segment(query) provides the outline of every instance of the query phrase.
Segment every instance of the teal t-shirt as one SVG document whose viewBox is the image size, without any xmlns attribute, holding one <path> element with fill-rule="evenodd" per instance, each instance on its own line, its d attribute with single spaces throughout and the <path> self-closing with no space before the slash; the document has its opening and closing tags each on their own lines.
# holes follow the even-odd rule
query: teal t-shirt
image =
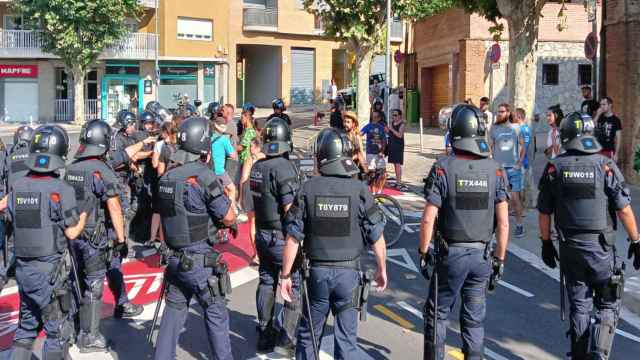
<svg viewBox="0 0 640 360">
<path fill-rule="evenodd" d="M 224 135 L 217 134 L 213 134 L 211 138 L 211 153 L 214 173 L 219 176 L 225 173 L 225 162 L 227 157 L 231 155 L 235 151 L 228 136 Z"/>
</svg>

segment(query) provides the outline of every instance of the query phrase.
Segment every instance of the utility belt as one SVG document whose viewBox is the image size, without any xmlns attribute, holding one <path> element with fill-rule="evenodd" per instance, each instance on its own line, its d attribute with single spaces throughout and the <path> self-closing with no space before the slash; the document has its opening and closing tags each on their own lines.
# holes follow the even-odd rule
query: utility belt
<svg viewBox="0 0 640 360">
<path fill-rule="evenodd" d="M 192 253 L 182 250 L 167 250 L 171 252 L 171 255 L 177 258 L 179 262 L 178 267 L 178 271 L 183 272 L 187 272 L 192 270 L 196 264 L 206 268 L 213 268 L 213 273 L 207 280 L 208 286 L 211 293 L 212 297 L 223 297 L 232 293 L 232 286 L 227 264 L 221 259 L 221 255 L 217 251 L 212 251 L 205 254 L 196 253 Z"/>
<path fill-rule="evenodd" d="M 360 270 L 360 257 L 352 260 L 340 261 L 328 261 L 310 260 L 310 267 L 322 267 L 339 268 L 343 268 L 352 269 L 358 271 Z"/>
</svg>

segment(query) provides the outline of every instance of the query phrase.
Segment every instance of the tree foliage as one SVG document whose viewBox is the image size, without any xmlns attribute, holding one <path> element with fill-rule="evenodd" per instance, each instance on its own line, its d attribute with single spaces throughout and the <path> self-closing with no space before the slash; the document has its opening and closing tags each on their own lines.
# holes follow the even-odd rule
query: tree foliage
<svg viewBox="0 0 640 360">
<path fill-rule="evenodd" d="M 125 17 L 137 17 L 141 10 L 136 0 L 16 0 L 12 5 L 15 10 L 22 15 L 26 23 L 42 31 L 43 50 L 60 57 L 70 69 L 80 67 L 83 71 L 96 61 L 105 48 L 115 43 L 126 35 L 128 30 L 125 24 Z"/>
</svg>

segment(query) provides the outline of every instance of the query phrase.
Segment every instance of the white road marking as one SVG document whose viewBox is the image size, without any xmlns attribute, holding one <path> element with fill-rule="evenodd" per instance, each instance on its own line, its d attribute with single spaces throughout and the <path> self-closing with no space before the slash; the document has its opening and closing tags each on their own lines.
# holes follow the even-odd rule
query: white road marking
<svg viewBox="0 0 640 360">
<path fill-rule="evenodd" d="M 333 354 L 334 342 L 334 335 L 333 334 L 329 335 L 325 335 L 322 339 L 322 342 L 320 346 L 320 360 L 332 360 L 335 358 L 330 354 Z M 260 354 L 254 357 L 248 360 L 279 360 L 292 359 L 289 357 L 283 356 L 274 352 L 267 354 Z M 373 360 L 373 358 L 366 353 L 361 347 L 360 349 L 361 356 L 358 358 L 365 360 Z"/>
<path fill-rule="evenodd" d="M 419 271 L 412 259 L 407 250 L 403 248 L 399 248 L 395 249 L 387 249 L 387 261 L 395 264 L 417 273 L 419 273 Z M 403 260 L 396 259 L 393 257 L 399 257 Z M 370 254 L 373 254 L 373 251 L 369 251 Z"/>
<path fill-rule="evenodd" d="M 540 257 L 510 241 L 508 248 L 508 251 L 514 255 L 551 278 L 559 282 L 559 268 L 551 269 L 546 266 Z M 630 325 L 640 330 L 640 317 L 629 310 L 623 305 L 620 318 L 626 321 Z"/>
<path fill-rule="evenodd" d="M 640 337 L 636 336 L 622 330 L 618 329 L 616 329 L 616 333 L 630 340 L 640 343 Z"/>
<path fill-rule="evenodd" d="M 423 313 L 411 305 L 403 301 L 400 301 L 392 305 L 395 307 L 398 307 L 408 312 L 422 320 L 423 320 Z M 507 360 L 509 359 L 490 350 L 485 346 L 484 353 L 487 358 L 495 360 Z M 450 329 L 454 331 L 456 330 Z"/>
<path fill-rule="evenodd" d="M 503 286 L 528 298 L 531 298 L 535 295 L 531 293 L 516 286 L 506 282 L 502 280 L 501 279 L 498 283 Z"/>
</svg>

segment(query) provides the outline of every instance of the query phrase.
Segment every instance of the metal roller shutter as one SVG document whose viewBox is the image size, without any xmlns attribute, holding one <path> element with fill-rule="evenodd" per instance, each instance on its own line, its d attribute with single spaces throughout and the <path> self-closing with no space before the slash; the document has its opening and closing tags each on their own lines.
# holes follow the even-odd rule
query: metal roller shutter
<svg viewBox="0 0 640 360">
<path fill-rule="evenodd" d="M 442 65 L 433 67 L 432 90 L 432 109 L 437 115 L 440 109 L 449 105 L 449 65 Z"/>
<path fill-rule="evenodd" d="M 385 55 L 375 55 L 373 59 L 371 65 L 371 69 L 370 73 L 371 75 L 378 74 L 385 74 Z"/>
<path fill-rule="evenodd" d="M 312 49 L 297 49 L 295 48 L 291 50 L 291 66 L 292 72 L 291 81 L 290 96 L 292 104 L 314 104 L 315 62 L 315 51 Z"/>
</svg>

